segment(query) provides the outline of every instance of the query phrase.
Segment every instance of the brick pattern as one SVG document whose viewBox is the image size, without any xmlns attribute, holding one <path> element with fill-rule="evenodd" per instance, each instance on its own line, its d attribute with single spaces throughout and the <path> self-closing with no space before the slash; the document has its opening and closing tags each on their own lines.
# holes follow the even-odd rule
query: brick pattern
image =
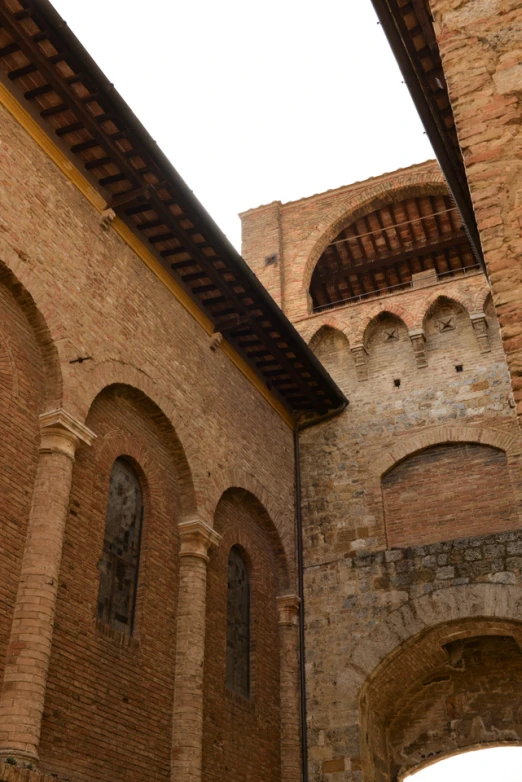
<svg viewBox="0 0 522 782">
<path fill-rule="evenodd" d="M 176 528 L 180 513 L 175 466 L 175 442 L 166 422 L 156 409 L 155 419 L 148 401 L 125 387 L 112 387 L 98 396 L 87 419 L 88 426 L 99 435 L 91 448 L 80 447 L 76 458 L 65 537 L 52 655 L 47 688 L 40 754 L 42 770 L 71 776 L 76 780 L 104 779 L 113 782 L 124 768 L 128 780 L 144 780 L 153 771 L 156 780 L 170 780 L 170 756 L 178 584 L 178 542 Z M 99 579 L 98 563 L 102 557 L 110 476 L 115 459 L 123 455 L 131 461 L 141 481 L 144 506 L 143 526 L 134 633 L 135 645 L 121 644 L 116 634 L 99 633 L 96 620 Z"/>
<path fill-rule="evenodd" d="M 387 474 L 382 480 L 384 511 L 388 547 L 395 547 L 436 542 L 466 535 L 480 534 L 484 531 L 503 531 L 519 525 L 517 504 L 511 484 L 506 456 L 504 452 L 479 444 L 458 444 L 454 443 L 429 448 L 405 460 Z"/>
<path fill-rule="evenodd" d="M 19 580 L 26 530 L 38 460 L 39 429 L 38 418 L 40 402 L 43 395 L 43 361 L 26 315 L 15 295 L 5 286 L 0 286 L 0 422 L 2 434 L 2 447 L 0 455 L 0 494 L 2 533 L 2 545 L 0 549 L 0 600 L 2 607 L 0 614 L 0 676 L 3 676 L 6 648 L 10 633 L 15 599 Z"/>
<path fill-rule="evenodd" d="M 218 551 L 211 554 L 208 575 L 207 604 L 207 642 L 212 644 L 212 654 L 207 655 L 205 665 L 205 691 L 203 779 L 216 782 L 226 778 L 234 782 L 259 779 L 275 782 L 281 778 L 280 733 L 281 710 L 280 703 L 280 657 L 276 597 L 278 593 L 278 564 L 269 541 L 273 534 L 266 514 L 252 496 L 245 492 L 231 490 L 225 494 L 216 511 L 215 530 L 223 536 Z M 236 544 L 242 549 L 249 570 L 250 586 L 250 698 L 246 699 L 226 688 L 227 577 L 229 551 Z"/>
<path fill-rule="evenodd" d="M 37 414 L 62 405 L 80 421 L 87 421 L 99 437 L 91 454 L 81 446 L 73 478 L 40 745 L 41 770 L 77 780 L 128 778 L 132 780 L 171 778 L 171 747 L 178 589 L 179 585 L 177 523 L 198 517 L 212 526 L 214 510 L 222 493 L 231 485 L 249 487 L 270 510 L 274 524 L 266 539 L 286 590 L 295 585 L 292 433 L 288 427 L 220 350 L 211 352 L 208 336 L 114 232 L 102 228 L 98 215 L 8 114 L 1 108 L 0 193 L 3 232 L 0 241 L 0 278 L 7 303 L 0 308 L 0 394 L 12 394 L 11 403 L 1 398 L 7 435 L 0 489 L 5 500 L 2 588 L 5 608 L 0 619 L 0 644 L 7 644 L 37 463 Z M 134 637 L 128 639 L 94 619 L 109 476 L 113 460 L 123 453 L 133 460 L 143 482 L 145 514 Z M 279 757 L 281 741 L 276 718 L 256 754 L 249 745 L 253 765 Z M 208 655 L 215 655 L 213 637 L 208 641 Z M 274 612 L 272 634 L 278 635 L 277 617 Z M 89 361 L 70 363 L 88 355 Z M 286 721 L 297 732 L 297 722 Z"/>
</svg>

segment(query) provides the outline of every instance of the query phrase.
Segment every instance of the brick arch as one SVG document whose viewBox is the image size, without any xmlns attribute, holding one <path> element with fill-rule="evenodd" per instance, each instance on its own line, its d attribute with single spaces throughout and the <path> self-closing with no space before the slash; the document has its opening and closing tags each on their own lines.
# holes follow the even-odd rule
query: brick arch
<svg viewBox="0 0 522 782">
<path fill-rule="evenodd" d="M 480 313 L 484 312 L 488 299 L 492 297 L 491 289 L 487 283 L 488 282 L 484 282 L 483 286 L 480 287 L 473 298 L 471 313 Z"/>
<path fill-rule="evenodd" d="M 380 315 L 385 313 L 394 316 L 401 321 L 409 331 L 415 327 L 414 319 L 412 315 L 406 308 L 395 301 L 378 302 L 372 306 L 370 310 L 366 310 L 363 318 L 358 323 L 354 338 L 354 344 L 364 344 L 369 328 Z"/>
<path fill-rule="evenodd" d="M 370 465 L 370 469 L 376 478 L 380 479 L 394 467 L 408 457 L 432 446 L 455 442 L 466 443 L 475 443 L 489 446 L 505 452 L 508 457 L 520 453 L 521 445 L 518 438 L 507 433 L 493 428 L 456 425 L 454 426 L 441 426 L 430 428 L 403 438 L 389 449 Z"/>
<path fill-rule="evenodd" d="M 287 588 L 292 585 L 293 575 L 290 565 L 294 557 L 294 528 L 293 519 L 286 519 L 279 513 L 277 501 L 261 483 L 252 475 L 238 468 L 226 470 L 212 476 L 208 481 L 211 485 L 212 497 L 209 504 L 212 508 L 211 516 L 213 521 L 219 503 L 226 492 L 235 489 L 245 490 L 258 503 L 266 515 L 268 525 L 272 528 L 277 541 L 277 545 L 280 549 L 281 571 L 281 585 Z"/>
<path fill-rule="evenodd" d="M 441 759 L 451 748 L 456 749 L 454 737 L 422 732 L 425 745 L 424 752 L 407 745 L 412 740 L 409 735 L 402 745 L 409 752 L 396 756 L 401 743 L 392 751 L 392 738 L 375 730 L 401 709 L 403 714 L 411 707 L 411 700 L 400 701 L 406 685 L 399 672 L 408 671 L 409 683 L 420 685 L 417 689 L 417 708 L 424 677 L 429 669 L 422 666 L 429 649 L 432 664 L 444 643 L 482 637 L 511 636 L 519 647 L 522 640 L 522 587 L 492 583 L 477 583 L 445 587 L 407 601 L 389 614 L 355 646 L 347 662 L 347 680 L 351 686 L 347 695 L 353 699 L 350 707 L 358 709 L 361 728 L 361 764 L 364 780 L 373 779 L 376 766 L 383 754 L 388 757 L 378 779 L 390 780 L 419 769 L 430 759 Z M 504 736 L 483 736 L 481 744 L 491 746 L 518 738 L 508 730 Z M 427 724 L 437 728 L 436 714 L 428 714 Z M 478 739 L 473 740 L 458 747 L 462 751 L 469 750 Z M 505 727 L 514 727 L 513 721 Z"/>
<path fill-rule="evenodd" d="M 0 282 L 13 296 L 27 319 L 42 357 L 44 372 L 44 391 L 40 413 L 61 407 L 63 395 L 63 380 L 58 346 L 67 342 L 66 332 L 58 316 L 58 311 L 43 290 L 41 282 L 27 265 L 22 252 L 13 250 L 4 240 L 0 240 Z"/>
<path fill-rule="evenodd" d="M 193 451 L 188 455 L 175 424 L 177 417 L 172 415 L 173 409 L 173 404 L 160 393 L 155 393 L 156 389 L 149 377 L 149 383 L 143 381 L 143 377 L 148 377 L 129 365 L 125 365 L 124 378 L 117 379 L 112 373 L 110 382 L 103 382 L 106 373 L 100 371 L 107 367 L 102 364 L 97 367 L 97 376 L 100 386 L 93 395 L 85 398 L 90 399 L 89 410 L 99 395 L 110 388 L 119 387 L 125 388 L 132 394 L 138 394 L 138 398 L 145 403 L 149 410 L 152 419 L 165 424 L 173 446 L 179 488 L 180 506 L 181 512 L 179 522 L 186 521 L 198 516 L 200 494 L 196 488 L 203 486 L 203 474 L 201 470 L 195 473 L 193 469 L 194 462 Z M 88 412 L 81 418 L 86 421 Z M 113 364 L 118 364 L 118 362 L 107 362 Z M 92 384 L 89 389 L 94 390 Z M 135 382 L 129 382 L 132 378 Z"/>
<path fill-rule="evenodd" d="M 466 312 L 469 316 L 472 311 L 472 299 L 453 290 L 450 294 L 446 294 L 439 292 L 435 292 L 428 296 L 422 303 L 422 308 L 419 314 L 419 321 L 416 327 L 420 328 L 424 328 L 426 322 L 432 311 L 438 302 L 442 300 L 446 300 L 455 304 Z"/>
<path fill-rule="evenodd" d="M 481 619 L 488 618 L 522 623 L 522 586 L 488 583 L 480 583 L 447 587 L 411 600 L 393 611 L 360 641 L 351 654 L 348 663 L 357 670 L 361 684 L 371 681 L 377 676 L 383 665 L 389 661 L 390 655 L 397 654 L 404 643 L 440 624 L 472 619 Z"/>
<path fill-rule="evenodd" d="M 405 198 L 426 195 L 449 194 L 443 175 L 435 165 L 431 170 L 396 176 L 384 182 L 362 189 L 349 199 L 332 207 L 306 239 L 299 245 L 295 257 L 288 263 L 289 277 L 287 283 L 296 291 L 300 314 L 308 310 L 307 296 L 313 271 L 321 255 L 327 246 L 347 225 L 381 206 L 391 202 L 397 202 Z"/>
</svg>

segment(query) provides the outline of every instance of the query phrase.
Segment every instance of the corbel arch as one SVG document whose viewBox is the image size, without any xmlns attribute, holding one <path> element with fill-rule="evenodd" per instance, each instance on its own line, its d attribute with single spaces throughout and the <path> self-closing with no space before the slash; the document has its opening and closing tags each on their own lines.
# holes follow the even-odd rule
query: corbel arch
<svg viewBox="0 0 522 782">
<path fill-rule="evenodd" d="M 388 301 L 375 303 L 372 307 L 365 311 L 363 316 L 357 326 L 354 338 L 354 344 L 366 344 L 367 335 L 370 328 L 379 316 L 387 314 L 395 317 L 401 321 L 408 330 L 414 329 L 414 319 L 411 313 L 403 306 L 396 301 Z"/>
<path fill-rule="evenodd" d="M 422 310 L 420 314 L 418 328 L 424 329 L 427 321 L 438 302 L 447 302 L 452 303 L 463 310 L 469 317 L 472 310 L 472 303 L 471 299 L 455 291 L 451 291 L 451 293 L 446 294 L 439 291 L 431 294 L 423 301 Z"/>
<path fill-rule="evenodd" d="M 359 191 L 345 201 L 335 204 L 325 215 L 310 234 L 298 246 L 294 258 L 288 262 L 289 278 L 287 282 L 295 293 L 295 309 L 288 307 L 290 318 L 308 313 L 308 292 L 313 271 L 320 257 L 327 246 L 348 224 L 384 205 L 391 202 L 399 201 L 405 198 L 426 195 L 448 195 L 448 189 L 440 169 L 435 165 L 428 170 L 397 176 Z"/>
</svg>

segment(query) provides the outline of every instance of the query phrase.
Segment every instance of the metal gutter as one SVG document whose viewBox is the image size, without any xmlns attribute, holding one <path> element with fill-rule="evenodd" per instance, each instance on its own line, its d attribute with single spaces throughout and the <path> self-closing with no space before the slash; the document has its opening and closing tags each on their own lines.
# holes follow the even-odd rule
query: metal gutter
<svg viewBox="0 0 522 782">
<path fill-rule="evenodd" d="M 100 83 L 101 90 L 113 104 L 128 126 L 130 131 L 141 141 L 147 150 L 174 185 L 180 196 L 180 202 L 188 215 L 193 215 L 196 223 L 203 223 L 207 237 L 226 258 L 237 272 L 252 289 L 282 333 L 290 339 L 302 351 L 307 361 L 319 376 L 333 398 L 342 403 L 347 400 L 315 356 L 297 330 L 287 318 L 231 243 L 191 190 L 119 93 L 48 0 L 30 0 L 29 5 L 42 14 L 63 38 L 73 54 L 85 65 L 85 69 Z"/>
<path fill-rule="evenodd" d="M 413 101 L 427 134 L 461 216 L 474 253 L 484 274 L 486 271 L 480 239 L 467 182 L 463 182 L 457 170 L 445 143 L 444 135 L 432 111 L 428 100 L 419 81 L 415 67 L 404 44 L 387 0 L 372 0 L 373 5 L 411 95 Z"/>
</svg>

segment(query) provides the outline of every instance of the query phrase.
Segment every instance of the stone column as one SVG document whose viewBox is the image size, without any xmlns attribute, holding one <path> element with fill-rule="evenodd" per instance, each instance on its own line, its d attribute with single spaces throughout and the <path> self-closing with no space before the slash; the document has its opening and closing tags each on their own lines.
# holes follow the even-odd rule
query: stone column
<svg viewBox="0 0 522 782">
<path fill-rule="evenodd" d="M 281 776 L 282 782 L 300 782 L 302 776 L 300 746 L 300 694 L 299 671 L 299 645 L 298 622 L 300 598 L 295 595 L 286 595 L 277 598 L 279 623 L 280 651 L 280 686 L 281 708 Z"/>
<path fill-rule="evenodd" d="M 490 0 L 484 3 L 473 0 L 429 0 L 435 20 L 434 27 L 441 54 L 445 74 L 486 264 L 489 275 L 519 417 L 522 417 L 522 192 L 522 116 L 520 108 L 520 96 L 522 92 L 522 4 L 516 0 Z"/>
<path fill-rule="evenodd" d="M 174 697 L 171 778 L 175 782 L 202 782 L 203 714 L 203 683 L 206 621 L 206 587 L 208 552 L 212 545 L 217 546 L 221 538 L 213 529 L 200 520 L 180 523 L 179 530 L 181 543 L 180 556 L 180 583 L 178 605 L 176 663 Z"/>
<path fill-rule="evenodd" d="M 13 757 L 19 761 L 38 762 L 38 751 L 51 648 L 61 559 L 75 453 L 80 441 L 91 444 L 96 435 L 62 409 L 43 414 L 40 418 L 41 436 L 39 460 L 30 513 L 20 578 L 6 660 L 3 684 L 0 696 L 0 755 Z"/>
</svg>

